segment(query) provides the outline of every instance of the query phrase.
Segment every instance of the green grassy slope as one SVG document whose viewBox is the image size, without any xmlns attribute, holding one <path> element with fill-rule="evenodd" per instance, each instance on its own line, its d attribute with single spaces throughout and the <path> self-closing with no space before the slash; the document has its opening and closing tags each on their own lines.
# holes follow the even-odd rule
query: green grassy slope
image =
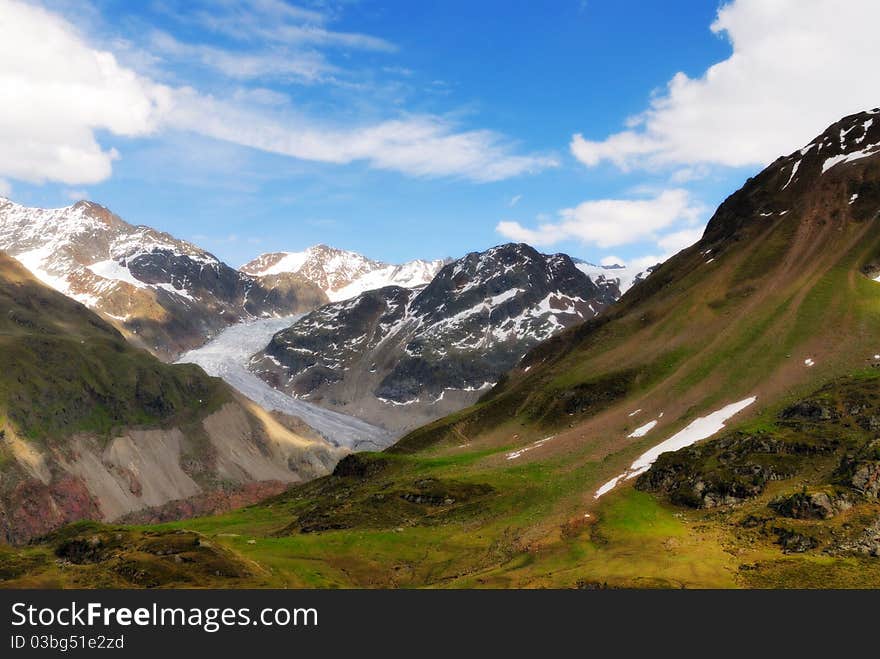
<svg viewBox="0 0 880 659">
<path fill-rule="evenodd" d="M 43 441 L 57 440 L 78 432 L 92 432 L 107 436 L 114 427 L 145 425 L 157 426 L 217 407 L 229 397 L 226 389 L 195 366 L 172 366 L 163 364 L 144 351 L 131 347 L 117 331 L 81 305 L 39 284 L 16 261 L 0 253 L 0 353 L 3 357 L 0 372 L 0 415 L 27 439 Z"/>
</svg>

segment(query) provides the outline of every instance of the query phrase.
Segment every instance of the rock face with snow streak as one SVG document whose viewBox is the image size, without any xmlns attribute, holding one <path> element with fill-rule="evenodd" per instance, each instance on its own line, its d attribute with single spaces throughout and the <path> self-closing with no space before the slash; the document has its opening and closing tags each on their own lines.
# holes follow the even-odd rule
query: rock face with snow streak
<svg viewBox="0 0 880 659">
<path fill-rule="evenodd" d="M 870 166 L 880 153 L 880 107 L 845 117 L 833 124 L 806 146 L 776 160 L 757 176 L 749 180 L 740 192 L 729 197 L 719 208 L 708 224 L 702 243 L 725 241 L 753 224 L 767 224 L 804 204 L 803 199 L 811 193 L 838 187 L 844 181 L 847 195 L 839 199 L 840 207 L 832 217 L 849 217 L 856 221 L 875 219 L 880 195 L 880 188 L 874 176 L 861 173 L 854 177 L 850 166 Z"/>
<path fill-rule="evenodd" d="M 301 252 L 277 252 L 264 254 L 241 267 L 242 272 L 257 276 L 274 276 L 288 274 L 298 275 L 312 282 L 324 291 L 330 300 L 335 302 L 352 298 L 364 292 L 390 286 L 413 288 L 427 285 L 448 261 L 442 260 L 415 260 L 399 265 L 394 265 L 370 259 L 357 253 L 317 244 Z"/>
<path fill-rule="evenodd" d="M 224 327 L 250 317 L 289 315 L 314 308 L 328 300 L 316 286 L 294 274 L 257 277 L 239 272 L 198 247 L 148 227 L 131 225 L 107 209 L 86 200 L 65 208 L 53 209 L 29 208 L 0 197 L 0 249 L 13 256 L 43 282 L 100 313 L 136 343 L 165 359 L 172 359 L 185 350 L 195 347 Z"/>
<path fill-rule="evenodd" d="M 567 327 L 593 317 L 617 298 L 611 291 L 596 286 L 565 254 L 544 255 L 524 244 L 506 244 L 481 253 L 472 253 L 444 267 L 426 288 L 417 290 L 394 286 L 366 292 L 353 299 L 321 307 L 274 336 L 267 348 L 252 359 L 252 370 L 273 385 L 305 399 L 396 430 L 409 428 L 476 402 L 531 347 Z"/>
</svg>

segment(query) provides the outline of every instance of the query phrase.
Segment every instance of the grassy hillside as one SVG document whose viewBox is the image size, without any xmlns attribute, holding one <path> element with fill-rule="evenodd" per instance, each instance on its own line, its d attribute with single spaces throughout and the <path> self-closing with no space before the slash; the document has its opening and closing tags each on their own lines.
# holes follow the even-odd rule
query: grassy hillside
<svg viewBox="0 0 880 659">
<path fill-rule="evenodd" d="M 108 435 L 114 427 L 168 423 L 195 413 L 201 415 L 230 399 L 226 389 L 195 366 L 170 366 L 161 363 L 144 351 L 132 348 L 116 330 L 81 305 L 39 284 L 13 259 L 0 252 L 0 350 L 3 356 L 3 366 L 0 370 L 0 414 L 24 436 L 32 440 L 49 441 L 80 432 L 92 432 Z"/>
<path fill-rule="evenodd" d="M 3 555 L 5 585 L 20 587 L 185 587 L 209 585 L 225 587 L 724 587 L 879 587 L 880 505 L 876 499 L 880 470 L 875 428 L 880 422 L 880 370 L 872 369 L 852 377 L 837 379 L 803 399 L 780 405 L 706 443 L 663 456 L 637 487 L 614 490 L 587 514 L 579 504 L 583 489 L 594 486 L 598 463 L 572 468 L 559 458 L 514 465 L 505 449 L 414 454 L 360 454 L 343 459 L 334 475 L 299 487 L 274 499 L 225 515 L 151 527 L 115 527 L 90 524 L 74 525 L 46 539 L 40 546 Z M 705 491 L 739 496 L 738 504 L 706 508 L 685 492 L 698 480 L 711 484 Z"/>
</svg>

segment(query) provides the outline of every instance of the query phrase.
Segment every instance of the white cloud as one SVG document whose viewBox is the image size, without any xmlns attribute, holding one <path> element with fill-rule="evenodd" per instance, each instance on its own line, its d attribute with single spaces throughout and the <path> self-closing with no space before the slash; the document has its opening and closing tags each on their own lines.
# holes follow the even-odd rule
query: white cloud
<svg viewBox="0 0 880 659">
<path fill-rule="evenodd" d="M 112 53 L 92 48 L 66 20 L 41 8 L 14 0 L 0 0 L 0 141 L 0 177 L 36 182 L 51 180 L 73 185 L 98 183 L 110 176 L 118 151 L 98 143 L 96 132 L 129 137 L 150 135 L 162 130 L 183 130 L 236 144 L 304 160 L 343 164 L 361 161 L 375 168 L 421 177 L 443 176 L 460 177 L 479 182 L 499 180 L 557 165 L 555 158 L 542 155 L 519 155 L 513 143 L 489 130 L 463 130 L 445 118 L 432 115 L 404 116 L 363 125 L 336 125 L 304 117 L 285 104 L 279 95 L 236 93 L 231 100 L 219 100 L 189 87 L 169 88 L 120 65 Z M 260 0 L 254 6 L 286 17 L 293 8 L 273 0 Z M 235 12 L 238 3 L 223 3 Z"/>
<path fill-rule="evenodd" d="M 547 246 L 566 240 L 574 240 L 604 248 L 636 243 L 646 240 L 656 240 L 659 233 L 681 222 L 693 223 L 699 219 L 704 210 L 702 206 L 691 199 L 687 191 L 682 189 L 665 190 L 653 198 L 632 200 L 611 199 L 586 201 L 573 208 L 559 210 L 557 221 L 541 222 L 536 229 L 529 229 L 514 221 L 501 221 L 495 229 L 505 237 L 539 246 Z"/>
<path fill-rule="evenodd" d="M 701 238 L 704 231 L 704 226 L 680 230 L 661 236 L 656 242 L 665 252 L 673 254 L 695 243 Z"/>
<path fill-rule="evenodd" d="M 150 45 L 153 50 L 178 61 L 193 61 L 235 80 L 266 79 L 284 80 L 294 79 L 306 82 L 313 82 L 337 71 L 337 67 L 332 66 L 321 53 L 313 50 L 292 52 L 285 50 L 256 52 L 256 53 L 222 49 L 206 45 L 183 43 L 165 32 L 154 31 L 150 39 Z"/>
<path fill-rule="evenodd" d="M 512 197 L 508 202 L 508 207 L 515 207 L 519 202 L 522 198 L 522 194 L 517 194 Z"/>
<path fill-rule="evenodd" d="M 78 201 L 88 199 L 89 196 L 87 190 L 77 189 L 71 189 L 64 191 L 67 198 L 73 201 Z"/>
<path fill-rule="evenodd" d="M 676 74 L 663 92 L 654 97 L 646 111 L 628 123 L 628 129 L 597 142 L 576 134 L 569 145 L 574 156 L 589 167 L 607 160 L 622 168 L 709 163 L 730 166 L 763 165 L 802 146 L 842 116 L 877 106 L 880 95 L 880 51 L 877 47 L 877 26 L 880 22 L 880 4 L 874 0 L 734 0 L 720 8 L 710 30 L 729 39 L 733 51 L 730 57 L 710 67 L 699 79 L 681 73 Z"/>
<path fill-rule="evenodd" d="M 599 265 L 606 266 L 610 266 L 619 265 L 626 266 L 626 261 L 617 256 L 609 255 L 602 258 Z"/>
<path fill-rule="evenodd" d="M 390 52 L 397 49 L 395 45 L 384 39 L 365 34 L 340 32 L 327 29 L 326 24 L 332 21 L 332 16 L 326 12 L 299 8 L 278 0 L 252 0 L 246 3 L 236 0 L 205 0 L 188 3 L 186 12 L 175 13 L 175 17 L 184 22 L 192 23 L 239 41 L 272 42 L 289 46 L 318 46 Z"/>
<path fill-rule="evenodd" d="M 456 126 L 443 118 L 431 115 L 417 115 L 354 128 L 317 124 L 292 114 L 273 114 L 262 109 L 234 104 L 184 89 L 178 92 L 167 120 L 174 127 L 265 151 L 313 161 L 342 164 L 363 160 L 376 169 L 395 171 L 418 177 L 453 176 L 483 182 L 499 180 L 556 166 L 557 162 L 552 156 L 515 154 L 512 145 L 496 133 L 484 130 L 456 131 Z"/>
<path fill-rule="evenodd" d="M 136 136 L 150 133 L 156 129 L 159 115 L 170 99 L 170 90 L 142 78 L 119 65 L 112 54 L 89 48 L 66 21 L 40 8 L 10 0 L 0 0 L 0 108 L 0 176 L 34 182 L 54 180 L 70 184 L 98 182 L 109 176 L 113 160 L 119 156 L 114 149 L 103 149 L 93 133 L 100 129 L 121 136 Z"/>
<path fill-rule="evenodd" d="M 10 197 L 12 193 L 12 186 L 7 180 L 0 178 L 0 196 L 5 197 Z"/>
</svg>

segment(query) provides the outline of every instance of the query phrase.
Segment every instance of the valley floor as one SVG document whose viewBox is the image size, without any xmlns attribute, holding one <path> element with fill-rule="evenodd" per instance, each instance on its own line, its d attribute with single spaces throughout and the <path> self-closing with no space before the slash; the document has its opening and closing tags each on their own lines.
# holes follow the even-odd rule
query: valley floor
<svg viewBox="0 0 880 659">
<path fill-rule="evenodd" d="M 650 493 L 634 490 L 630 480 L 596 502 L 591 497 L 603 471 L 601 462 L 554 459 L 527 463 L 506 459 L 512 446 L 498 444 L 490 447 L 448 447 L 412 455 L 362 453 L 345 459 L 334 475 L 299 486 L 278 497 L 229 514 L 147 527 L 116 527 L 85 522 L 67 527 L 33 548 L 0 550 L 0 576 L 5 587 L 77 588 L 87 587 L 356 588 L 605 588 L 880 587 L 880 560 L 874 557 L 815 550 L 785 553 L 774 526 L 747 523 L 756 517 L 768 518 L 768 502 L 793 486 L 792 480 L 775 482 L 760 496 L 736 506 L 705 510 L 675 506 Z M 880 513 L 877 500 L 856 505 L 830 523 L 806 521 L 815 529 L 855 529 Z"/>
</svg>

